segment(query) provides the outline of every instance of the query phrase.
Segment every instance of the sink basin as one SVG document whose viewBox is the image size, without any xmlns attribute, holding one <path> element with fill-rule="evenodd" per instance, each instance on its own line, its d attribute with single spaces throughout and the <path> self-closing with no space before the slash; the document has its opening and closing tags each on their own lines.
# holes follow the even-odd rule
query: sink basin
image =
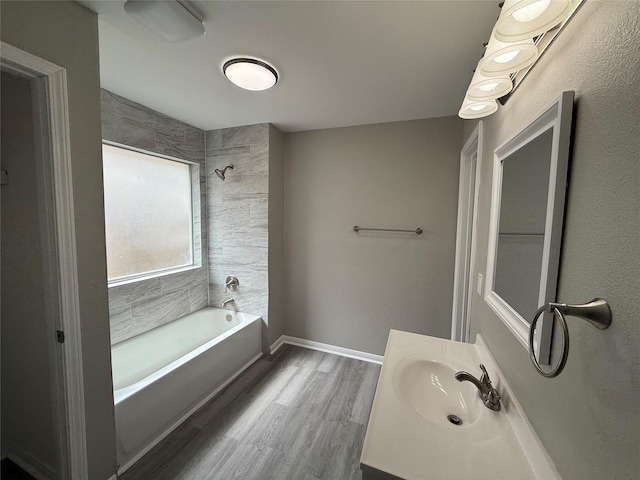
<svg viewBox="0 0 640 480">
<path fill-rule="evenodd" d="M 411 356 L 402 360 L 397 366 L 394 372 L 394 385 L 399 396 L 410 409 L 421 417 L 431 422 L 444 427 L 458 429 L 470 426 L 479 418 L 483 407 L 476 388 L 468 382 L 458 382 L 454 377 L 456 370 L 442 363 L 426 359 L 421 356 Z M 456 424 L 447 418 L 453 415 L 461 420 L 462 424 Z"/>
</svg>

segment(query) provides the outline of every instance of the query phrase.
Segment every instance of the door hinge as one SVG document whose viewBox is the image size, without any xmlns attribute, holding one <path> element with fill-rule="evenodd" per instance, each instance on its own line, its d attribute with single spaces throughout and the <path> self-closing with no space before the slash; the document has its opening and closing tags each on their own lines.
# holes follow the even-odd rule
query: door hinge
<svg viewBox="0 0 640 480">
<path fill-rule="evenodd" d="M 65 339 L 64 331 L 58 330 L 56 332 L 56 338 L 58 343 L 64 343 Z"/>
<path fill-rule="evenodd" d="M 0 185 L 7 185 L 8 183 L 8 175 L 7 171 L 3 170 L 0 170 Z"/>
</svg>

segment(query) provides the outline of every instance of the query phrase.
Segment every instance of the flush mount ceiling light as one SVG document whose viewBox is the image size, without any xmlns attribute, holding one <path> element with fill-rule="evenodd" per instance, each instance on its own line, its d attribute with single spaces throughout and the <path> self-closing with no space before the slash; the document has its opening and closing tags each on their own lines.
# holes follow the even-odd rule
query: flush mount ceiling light
<svg viewBox="0 0 640 480">
<path fill-rule="evenodd" d="M 492 77 L 508 75 L 534 63 L 538 56 L 538 51 L 531 38 L 512 43 L 501 42 L 495 38 L 495 28 L 487 46 L 480 70 L 481 74 L 488 77 Z"/>
<path fill-rule="evenodd" d="M 499 41 L 510 42 L 533 38 L 557 25 L 569 16 L 573 8 L 572 0 L 507 0 L 503 6 L 502 13 L 497 21 L 494 35 Z"/>
<path fill-rule="evenodd" d="M 485 77 L 481 72 L 481 67 L 484 59 L 481 59 L 476 69 L 467 92 L 467 96 L 470 100 L 475 101 L 491 100 L 496 99 L 508 94 L 512 90 L 513 86 L 511 79 L 507 74 L 499 77 Z"/>
<path fill-rule="evenodd" d="M 234 58 L 224 63 L 222 70 L 225 76 L 233 83 L 239 87 L 247 90 L 256 91 L 260 91 L 268 89 L 274 86 L 278 80 L 278 73 L 272 66 L 260 60 L 249 58 Z"/>
<path fill-rule="evenodd" d="M 127 0 L 124 5 L 124 9 L 129 15 L 159 36 L 171 43 L 178 43 L 204 35 L 206 31 L 203 23 L 203 19 L 198 12 L 185 1 L 179 0 Z"/>
<path fill-rule="evenodd" d="M 458 114 L 460 118 L 467 119 L 475 119 L 487 116 L 497 111 L 498 107 L 496 100 L 471 101 L 467 96 L 464 100 Z"/>
</svg>

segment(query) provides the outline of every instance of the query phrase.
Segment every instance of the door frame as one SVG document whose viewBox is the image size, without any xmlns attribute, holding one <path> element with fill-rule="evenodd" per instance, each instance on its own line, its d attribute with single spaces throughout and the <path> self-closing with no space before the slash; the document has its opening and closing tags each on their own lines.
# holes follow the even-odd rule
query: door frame
<svg viewBox="0 0 640 480">
<path fill-rule="evenodd" d="M 470 329 L 470 310 L 473 280 L 471 275 L 474 271 L 473 259 L 475 258 L 475 241 L 477 222 L 477 209 L 480 181 L 480 169 L 483 144 L 483 121 L 480 121 L 465 143 L 461 151 L 457 226 L 456 235 L 456 247 L 454 273 L 454 282 L 452 316 L 451 339 L 455 341 L 468 342 Z"/>
<path fill-rule="evenodd" d="M 80 316 L 72 177 L 67 84 L 66 69 L 4 42 L 0 42 L 0 70 L 30 81 L 34 114 L 34 131 L 41 220 L 46 279 L 45 286 L 47 302 L 46 326 L 52 375 L 54 422 L 56 428 L 57 454 L 57 477 L 63 479 L 88 479 L 88 468 Z M 61 344 L 58 340 L 58 331 L 65 335 Z"/>
</svg>

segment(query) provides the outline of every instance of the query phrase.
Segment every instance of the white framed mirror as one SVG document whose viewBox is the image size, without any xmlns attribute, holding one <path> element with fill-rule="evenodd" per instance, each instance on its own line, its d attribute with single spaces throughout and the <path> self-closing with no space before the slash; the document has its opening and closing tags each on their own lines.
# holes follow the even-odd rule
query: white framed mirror
<svg viewBox="0 0 640 480">
<path fill-rule="evenodd" d="M 555 301 L 560 253 L 571 137 L 574 92 L 566 91 L 534 120 L 495 150 L 493 176 L 491 214 L 485 300 L 502 320 L 524 347 L 528 349 L 528 338 L 531 320 L 538 307 Z M 553 325 L 553 318 L 549 313 L 537 325 L 534 344 L 539 363 L 549 363 Z"/>
</svg>

